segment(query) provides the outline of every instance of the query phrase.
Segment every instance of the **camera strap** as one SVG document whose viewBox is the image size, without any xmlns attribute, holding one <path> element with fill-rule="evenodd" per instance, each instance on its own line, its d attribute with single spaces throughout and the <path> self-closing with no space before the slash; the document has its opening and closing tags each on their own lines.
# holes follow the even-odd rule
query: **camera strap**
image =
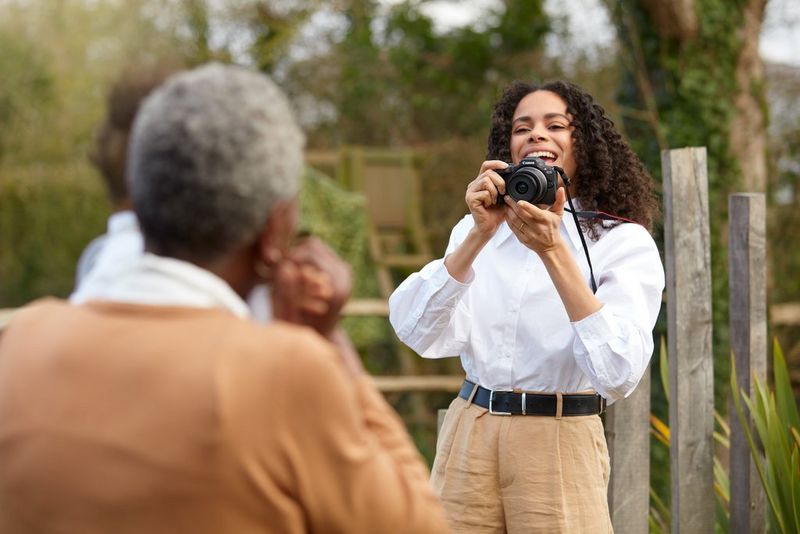
<svg viewBox="0 0 800 534">
<path fill-rule="evenodd" d="M 634 220 L 600 211 L 575 211 L 567 207 L 566 211 L 573 213 L 580 218 L 593 219 L 597 219 L 609 221 L 621 221 L 636 224 L 640 224 Z"/>
<path fill-rule="evenodd" d="M 558 167 L 554 167 L 561 176 L 564 184 L 568 204 L 570 209 L 568 211 L 572 214 L 581 242 L 590 271 L 590 283 L 593 294 L 597 292 L 597 285 L 594 274 L 591 260 L 586 242 L 578 218 L 578 214 L 583 212 L 579 212 L 575 209 L 569 190 L 569 186 L 571 185 L 571 181 L 562 168 Z"/>
</svg>

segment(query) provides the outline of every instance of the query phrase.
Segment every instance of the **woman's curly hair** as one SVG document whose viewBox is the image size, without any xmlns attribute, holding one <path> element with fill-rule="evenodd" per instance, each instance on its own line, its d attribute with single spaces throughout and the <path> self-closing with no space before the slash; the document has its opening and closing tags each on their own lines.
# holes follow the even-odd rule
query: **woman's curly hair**
<svg viewBox="0 0 800 534">
<path fill-rule="evenodd" d="M 590 211 L 602 211 L 636 221 L 651 231 L 660 210 L 655 196 L 653 180 L 638 157 L 633 152 L 606 115 L 604 109 L 587 93 L 579 87 L 566 81 L 555 81 L 538 85 L 517 81 L 509 86 L 495 105 L 488 139 L 487 158 L 511 162 L 510 145 L 512 119 L 518 104 L 526 95 L 538 90 L 550 91 L 560 96 L 567 103 L 567 111 L 571 116 L 573 150 L 577 166 L 575 176 L 569 177 L 574 180 L 582 209 Z M 586 222 L 586 228 L 593 238 L 597 239 L 600 220 L 593 219 Z"/>
</svg>

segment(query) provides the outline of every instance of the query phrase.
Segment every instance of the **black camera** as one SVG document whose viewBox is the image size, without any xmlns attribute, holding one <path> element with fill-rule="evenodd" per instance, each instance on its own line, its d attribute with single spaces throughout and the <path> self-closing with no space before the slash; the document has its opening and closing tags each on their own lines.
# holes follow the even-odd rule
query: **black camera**
<svg viewBox="0 0 800 534">
<path fill-rule="evenodd" d="M 532 204 L 541 204 L 552 205 L 555 201 L 555 195 L 558 185 L 558 176 L 555 168 L 546 164 L 542 159 L 535 157 L 521 159 L 518 165 L 509 165 L 506 169 L 495 170 L 505 181 L 507 194 L 516 200 L 524 200 Z M 504 203 L 502 196 L 498 196 L 497 203 L 500 204 Z"/>
</svg>

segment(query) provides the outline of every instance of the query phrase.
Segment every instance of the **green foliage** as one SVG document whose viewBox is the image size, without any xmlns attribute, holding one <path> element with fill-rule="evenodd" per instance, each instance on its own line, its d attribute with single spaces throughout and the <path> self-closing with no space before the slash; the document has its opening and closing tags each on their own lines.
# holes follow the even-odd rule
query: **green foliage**
<svg viewBox="0 0 800 534">
<path fill-rule="evenodd" d="M 109 209 L 104 192 L 97 181 L 92 180 L 88 165 L 77 162 L 54 167 L 42 165 L 23 168 L 0 167 L 0 250 L 0 307 L 17 307 L 43 295 L 68 296 L 74 285 L 75 266 L 81 250 L 92 238 L 103 232 Z"/>
<path fill-rule="evenodd" d="M 754 393 L 750 396 L 738 389 L 735 366 L 731 364 L 731 387 L 736 410 L 750 446 L 751 454 L 767 497 L 770 511 L 770 524 L 772 531 L 784 534 L 800 532 L 800 416 L 789 378 L 788 370 L 780 347 L 776 341 L 774 345 L 774 385 L 772 389 L 754 377 Z M 752 418 L 755 436 L 751 430 L 747 420 L 747 414 Z"/>
<path fill-rule="evenodd" d="M 357 298 L 379 298 L 377 280 L 374 268 L 369 257 L 365 200 L 362 195 L 345 190 L 331 179 L 312 168 L 307 167 L 299 197 L 301 211 L 299 232 L 314 234 L 332 247 L 352 268 L 354 285 L 352 295 Z M 349 317 L 344 319 L 343 325 L 362 354 L 369 352 L 386 341 L 390 334 L 386 318 L 372 317 Z"/>
<path fill-rule="evenodd" d="M 800 415 L 781 348 L 776 340 L 773 351 L 774 388 L 770 390 L 755 377 L 754 393 L 751 397 L 739 390 L 735 367 L 731 365 L 730 385 L 736 411 L 746 435 L 763 486 L 770 506 L 770 523 L 773 531 L 783 533 L 800 532 Z M 717 497 L 716 532 L 729 532 L 730 483 L 726 463 L 730 446 L 730 428 L 720 414 L 715 410 L 716 429 L 714 436 L 717 445 L 714 457 L 714 486 Z M 650 532 L 655 533 L 670 532 L 670 511 L 667 498 L 661 492 L 651 487 Z M 657 417 L 651 415 L 651 433 L 655 439 L 654 446 L 669 450 L 670 428 Z M 666 351 L 662 341 L 660 358 L 662 369 L 666 366 Z M 753 419 L 754 435 L 747 423 L 747 414 Z M 663 387 L 668 391 L 668 381 L 663 378 Z"/>
<path fill-rule="evenodd" d="M 709 203 L 711 234 L 711 247 L 713 314 L 713 344 L 715 352 L 715 389 L 716 405 L 723 406 L 727 388 L 728 356 L 724 347 L 728 347 L 728 288 L 726 244 L 724 230 L 727 219 L 727 194 L 742 184 L 738 155 L 732 153 L 729 141 L 731 121 L 734 113 L 733 98 L 737 90 L 736 65 L 742 45 L 739 35 L 743 17 L 743 0 L 696 0 L 694 4 L 698 21 L 698 35 L 690 39 L 665 38 L 660 36 L 647 13 L 646 2 L 642 0 L 624 0 L 616 4 L 614 17 L 624 50 L 641 50 L 641 57 L 629 63 L 620 87 L 619 100 L 624 107 L 643 110 L 647 108 L 647 98 L 636 78 L 642 75 L 650 81 L 658 123 L 646 122 L 627 115 L 624 125 L 633 148 L 642 158 L 653 176 L 661 179 L 659 138 L 669 147 L 706 146 L 708 151 Z"/>
<path fill-rule="evenodd" d="M 209 8 L 204 0 L 184 0 L 183 5 L 186 15 L 186 21 L 190 36 L 189 44 L 193 49 L 193 57 L 200 63 L 206 62 L 215 58 L 209 43 L 210 34 Z"/>
<path fill-rule="evenodd" d="M 409 145 L 458 137 L 483 136 L 487 130 L 492 105 L 500 89 L 512 79 L 520 77 L 530 79 L 540 76 L 541 49 L 550 26 L 541 0 L 505 3 L 483 20 L 480 28 L 470 27 L 438 32 L 433 23 L 420 9 L 421 2 L 408 0 L 392 6 L 384 20 L 376 16 L 377 2 L 370 0 L 348 0 L 342 13 L 346 30 L 343 36 L 331 35 L 328 50 L 293 64 L 288 71 L 286 85 L 293 94 L 311 98 L 320 103 L 330 103 L 335 112 L 328 117 L 322 116 L 315 125 L 316 135 L 330 145 Z"/>
<path fill-rule="evenodd" d="M 0 161 L 12 157 L 24 149 L 25 136 L 20 136 L 18 127 L 25 123 L 39 109 L 46 106 L 53 98 L 52 77 L 40 52 L 22 36 L 0 28 L 0 71 L 3 79 L 0 85 L 0 124 L 5 125 L 0 130 Z"/>
<path fill-rule="evenodd" d="M 18 306 L 43 295 L 67 296 L 73 288 L 75 264 L 83 247 L 95 236 L 103 232 L 110 209 L 99 181 L 89 166 L 86 155 L 103 112 L 103 101 L 108 81 L 134 56 L 139 59 L 159 56 L 178 42 L 170 31 L 159 31 L 151 17 L 158 12 L 159 24 L 169 20 L 171 13 L 168 9 L 152 10 L 160 4 L 153 0 L 132 0 L 128 2 L 100 2 L 29 0 L 23 3 L 0 3 L 0 198 L 0 307 Z"/>
<path fill-rule="evenodd" d="M 502 87 L 515 78 L 529 79 L 537 76 L 537 60 L 542 58 L 540 51 L 549 28 L 549 21 L 541 2 L 507 2 L 505 7 L 489 15 L 481 28 L 465 27 L 443 34 L 435 33 L 432 22 L 419 11 L 417 2 L 404 2 L 394 7 L 387 22 L 386 49 L 396 77 L 401 98 L 409 104 L 405 110 L 412 118 L 409 139 L 422 141 L 472 135 L 487 128 L 492 105 Z"/>
<path fill-rule="evenodd" d="M 272 73 L 283 63 L 289 48 L 303 26 L 320 2 L 312 0 L 308 1 L 292 2 L 291 7 L 284 5 L 277 8 L 273 3 L 263 2 L 258 2 L 251 6 L 242 14 L 246 19 L 246 25 L 254 34 L 254 42 L 251 48 L 251 54 L 258 69 L 263 72 Z"/>
</svg>

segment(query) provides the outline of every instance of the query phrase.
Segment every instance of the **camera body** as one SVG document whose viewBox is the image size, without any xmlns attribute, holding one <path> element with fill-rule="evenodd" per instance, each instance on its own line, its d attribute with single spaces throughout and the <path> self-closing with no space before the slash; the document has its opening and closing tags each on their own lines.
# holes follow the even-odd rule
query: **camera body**
<svg viewBox="0 0 800 534">
<path fill-rule="evenodd" d="M 506 185 L 506 194 L 517 200 L 524 200 L 532 204 L 541 204 L 552 205 L 555 201 L 555 194 L 558 187 L 558 175 L 554 167 L 547 165 L 542 159 L 535 157 L 524 158 L 516 165 L 510 165 L 504 169 L 496 170 L 497 174 L 502 177 Z M 498 196 L 497 203 L 502 205 L 503 201 L 502 196 Z"/>
</svg>

